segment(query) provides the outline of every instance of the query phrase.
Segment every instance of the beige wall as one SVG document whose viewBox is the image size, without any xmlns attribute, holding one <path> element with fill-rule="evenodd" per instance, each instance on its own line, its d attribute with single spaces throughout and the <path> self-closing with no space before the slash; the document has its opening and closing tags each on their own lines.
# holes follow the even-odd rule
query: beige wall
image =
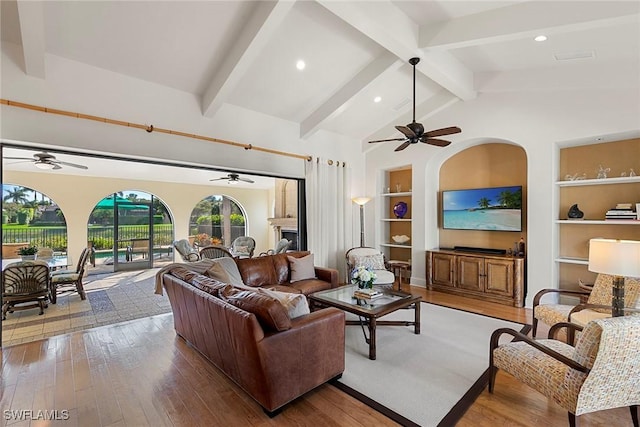
<svg viewBox="0 0 640 427">
<path fill-rule="evenodd" d="M 474 146 L 458 153 L 444 163 L 440 171 L 440 191 L 447 190 L 518 185 L 523 185 L 523 229 L 522 233 L 495 231 L 449 230 L 439 229 L 439 235 L 440 247 L 464 246 L 501 249 L 514 248 L 514 242 L 519 240 L 521 236 L 527 241 L 526 219 L 527 209 L 527 161 L 525 152 L 521 147 L 509 144 L 499 143 L 491 143 Z M 438 199 L 440 207 L 442 202 L 440 194 Z M 442 210 L 438 208 L 439 216 Z M 442 223 L 441 217 L 438 224 Z"/>
<path fill-rule="evenodd" d="M 115 192 L 130 190 L 148 192 L 162 200 L 168 208 L 174 222 L 175 239 L 186 238 L 188 234 L 189 216 L 194 205 L 204 197 L 215 194 L 229 196 L 244 208 L 247 215 L 247 234 L 255 238 L 257 244 L 255 254 L 268 250 L 273 244 L 272 231 L 266 219 L 273 214 L 273 191 L 237 188 L 227 185 L 185 185 L 173 183 L 135 180 L 80 177 L 55 173 L 29 173 L 5 171 L 2 183 L 28 187 L 44 194 L 56 202 L 65 215 L 68 229 L 68 250 L 71 255 L 78 254 L 87 243 L 87 224 L 88 218 L 95 205 L 103 198 Z"/>
</svg>

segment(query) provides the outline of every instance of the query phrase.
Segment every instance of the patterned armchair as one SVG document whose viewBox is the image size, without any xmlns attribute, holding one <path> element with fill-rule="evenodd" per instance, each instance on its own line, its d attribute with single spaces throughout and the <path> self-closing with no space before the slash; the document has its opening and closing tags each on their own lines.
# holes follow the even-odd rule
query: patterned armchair
<svg viewBox="0 0 640 427">
<path fill-rule="evenodd" d="M 534 340 L 512 329 L 504 328 L 493 331 L 490 344 L 490 371 L 489 393 L 493 392 L 497 370 L 502 370 L 546 396 L 568 411 L 569 425 L 575 426 L 577 416 L 596 411 L 629 406 L 634 426 L 638 427 L 638 406 L 640 402 L 640 316 L 634 315 L 599 319 L 590 322 L 583 328 L 574 324 L 562 323 L 563 327 L 583 329 L 574 347 L 561 341 L 550 339 Z M 499 346 L 498 342 L 503 333 L 517 337 L 514 341 Z M 550 336 L 555 332 L 552 327 Z"/>
<path fill-rule="evenodd" d="M 197 249 L 192 247 L 187 239 L 182 239 L 173 242 L 173 245 L 184 261 L 189 262 L 194 262 L 200 260 L 200 256 Z"/>
<path fill-rule="evenodd" d="M 201 248 L 199 254 L 201 260 L 206 258 L 210 259 L 214 259 L 226 257 L 233 258 L 233 255 L 229 251 L 229 250 L 224 247 L 215 245 L 208 245 Z"/>
<path fill-rule="evenodd" d="M 536 336 L 538 320 L 550 326 L 562 322 L 571 322 L 584 327 L 589 321 L 600 318 L 611 317 L 613 276 L 605 274 L 598 274 L 591 292 L 579 290 L 543 289 L 535 295 L 533 303 L 533 324 L 532 337 Z M 630 308 L 640 309 L 640 278 L 625 277 L 625 307 Z M 559 295 L 569 295 L 579 297 L 589 296 L 587 302 L 576 306 L 572 305 L 551 303 L 547 304 L 541 304 L 541 300 L 544 295 L 553 293 Z"/>
<path fill-rule="evenodd" d="M 377 249 L 369 247 L 355 247 L 348 250 L 345 255 L 347 266 L 347 281 L 351 284 L 351 276 L 353 269 L 361 265 L 363 265 L 373 270 L 376 274 L 376 278 L 373 284 L 376 285 L 392 285 L 395 281 L 395 276 L 388 268 L 387 262 L 383 254 Z"/>
<path fill-rule="evenodd" d="M 258 255 L 261 256 L 274 255 L 287 252 L 287 251 L 290 247 L 292 244 L 292 242 L 285 238 L 283 238 L 277 242 L 274 248 L 275 249 L 270 249 L 265 252 L 262 252 Z"/>
</svg>

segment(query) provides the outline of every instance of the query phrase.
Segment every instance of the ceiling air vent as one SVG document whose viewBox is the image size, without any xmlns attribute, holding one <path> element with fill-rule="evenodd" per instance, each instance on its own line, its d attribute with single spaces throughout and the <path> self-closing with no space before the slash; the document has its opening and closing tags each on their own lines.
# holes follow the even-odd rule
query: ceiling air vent
<svg viewBox="0 0 640 427">
<path fill-rule="evenodd" d="M 578 59 L 595 58 L 595 51 L 581 51 L 579 52 L 574 52 L 554 54 L 555 59 L 558 61 L 573 60 Z"/>
</svg>

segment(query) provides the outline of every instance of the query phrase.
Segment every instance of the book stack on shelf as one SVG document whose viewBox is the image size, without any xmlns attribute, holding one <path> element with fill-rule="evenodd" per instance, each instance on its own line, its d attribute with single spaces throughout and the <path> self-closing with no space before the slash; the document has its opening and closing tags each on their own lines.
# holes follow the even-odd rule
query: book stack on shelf
<svg viewBox="0 0 640 427">
<path fill-rule="evenodd" d="M 633 203 L 618 203 L 615 208 L 609 210 L 606 214 L 606 220 L 637 220 L 637 213 L 633 209 Z"/>
<path fill-rule="evenodd" d="M 354 292 L 354 297 L 361 299 L 372 299 L 380 297 L 384 295 L 383 293 L 377 290 L 366 288 L 362 289 L 356 289 Z"/>
</svg>

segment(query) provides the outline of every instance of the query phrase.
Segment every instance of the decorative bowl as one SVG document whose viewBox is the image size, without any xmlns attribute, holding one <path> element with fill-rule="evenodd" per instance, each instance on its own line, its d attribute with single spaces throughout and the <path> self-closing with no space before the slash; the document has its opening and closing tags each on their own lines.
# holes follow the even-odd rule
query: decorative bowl
<svg viewBox="0 0 640 427">
<path fill-rule="evenodd" d="M 405 235 L 396 235 L 391 237 L 394 242 L 396 243 L 403 244 L 409 241 L 410 239 L 411 238 Z"/>
<path fill-rule="evenodd" d="M 406 202 L 401 201 L 397 203 L 393 206 L 393 211 L 397 218 L 403 218 L 406 214 L 408 210 L 408 206 Z"/>
</svg>

